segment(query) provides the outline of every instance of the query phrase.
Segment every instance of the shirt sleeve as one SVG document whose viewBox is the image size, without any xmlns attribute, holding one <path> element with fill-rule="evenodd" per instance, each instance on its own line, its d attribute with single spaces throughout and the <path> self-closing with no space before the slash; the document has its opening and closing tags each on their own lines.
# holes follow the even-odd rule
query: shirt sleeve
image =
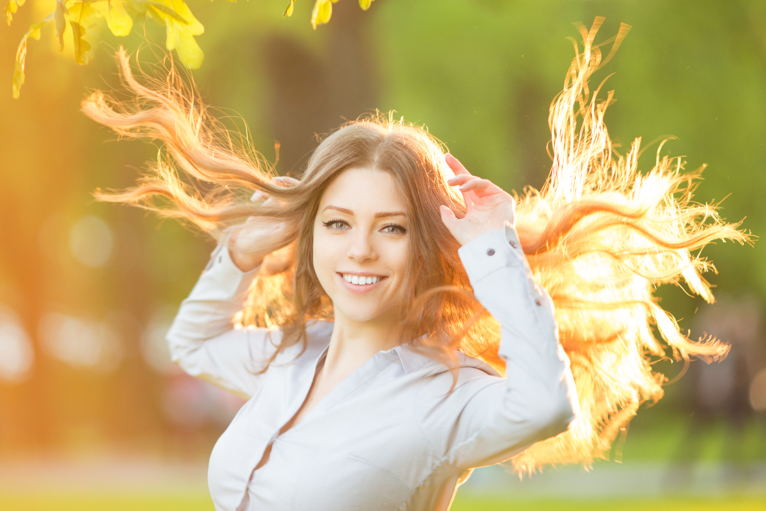
<svg viewBox="0 0 766 511">
<path fill-rule="evenodd" d="M 275 351 L 282 331 L 254 328 L 235 329 L 233 323 L 235 314 L 242 310 L 251 283 L 257 275 L 259 267 L 247 273 L 239 270 L 231 260 L 226 243 L 228 237 L 226 233 L 213 252 L 209 262 L 190 294 L 183 302 L 166 336 L 172 360 L 190 375 L 203 379 L 245 398 L 252 396 L 257 390 L 265 373 L 257 374 Z"/>
<path fill-rule="evenodd" d="M 504 229 L 486 233 L 460 248 L 459 255 L 469 277 L 476 297 L 501 326 L 500 356 L 506 361 L 506 378 L 481 387 L 466 401 L 455 426 L 455 438 L 447 455 L 453 465 L 467 469 L 505 461 L 534 443 L 556 435 L 566 430 L 580 410 L 567 355 L 559 344 L 552 301 L 546 291 L 534 282 L 515 229 L 507 223 Z"/>
</svg>

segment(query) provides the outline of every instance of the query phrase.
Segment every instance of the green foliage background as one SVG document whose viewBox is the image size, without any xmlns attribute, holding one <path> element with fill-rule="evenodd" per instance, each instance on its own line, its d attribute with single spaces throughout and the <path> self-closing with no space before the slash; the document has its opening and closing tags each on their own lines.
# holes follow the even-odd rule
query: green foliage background
<svg viewBox="0 0 766 511">
<path fill-rule="evenodd" d="M 707 164 L 697 196 L 699 201 L 723 200 L 723 214 L 759 236 L 766 222 L 766 4 L 759 1 L 675 0 L 378 0 L 364 13 L 354 1 L 337 2 L 331 22 L 313 31 L 309 22 L 313 4 L 297 1 L 293 18 L 283 18 L 286 0 L 262 0 L 247 2 L 188 2 L 206 31 L 195 38 L 207 57 L 193 75 L 203 99 L 223 116 L 242 115 L 256 148 L 274 160 L 274 141 L 281 142 L 280 172 L 296 174 L 316 142 L 314 136 L 376 108 L 428 126 L 472 172 L 487 177 L 509 190 L 542 185 L 550 166 L 546 153 L 548 105 L 560 88 L 574 50 L 566 37 L 578 37 L 571 22 L 591 23 L 596 15 L 607 16 L 599 38 L 614 36 L 621 21 L 633 27 L 621 49 L 600 75 L 618 98 L 606 116 L 612 138 L 627 147 L 636 136 L 647 142 L 668 135 L 677 137 L 663 149 L 673 155 L 686 155 L 688 170 Z M 139 349 L 142 328 L 159 310 L 173 310 L 190 291 L 208 257 L 213 243 L 181 227 L 129 208 L 97 203 L 89 196 L 93 190 L 131 186 L 144 162 L 156 156 L 156 146 L 120 141 L 78 113 L 79 102 L 89 90 L 119 87 L 112 55 L 118 44 L 139 55 L 147 70 L 163 54 L 166 32 L 161 26 L 135 25 L 129 36 L 116 38 L 101 25 L 92 25 L 93 57 L 87 66 L 78 66 L 71 57 L 79 52 L 66 41 L 61 55 L 53 22 L 42 27 L 40 40 L 29 43 L 24 93 L 12 100 L 15 49 L 29 27 L 57 4 L 48 0 L 29 0 L 0 35 L 0 113 L 0 149 L 3 183 L 0 192 L 0 302 L 16 310 L 35 344 L 35 365 L 27 380 L 17 384 L 0 383 L 0 413 L 13 419 L 0 426 L 0 452 L 7 456 L 62 450 L 78 454 L 122 445 L 153 452 L 206 456 L 225 424 L 213 421 L 188 429 L 171 423 L 162 411 L 162 390 L 170 378 L 149 368 Z M 116 310 L 125 313 L 122 362 L 109 372 L 73 368 L 47 354 L 36 337 L 41 316 L 52 309 L 98 318 Z M 758 241 L 753 248 L 723 243 L 705 250 L 721 273 L 709 276 L 718 293 L 766 298 L 766 246 Z M 67 230 L 83 215 L 97 215 L 113 228 L 116 248 L 106 265 L 92 269 L 76 262 L 69 250 Z M 669 386 L 667 398 L 636 419 L 644 430 L 686 419 L 684 386 Z M 688 328 L 698 303 L 677 290 L 665 290 L 662 303 Z M 642 168 L 650 168 L 656 145 L 643 156 Z M 244 130 L 244 123 L 233 118 L 231 126 Z"/>
</svg>

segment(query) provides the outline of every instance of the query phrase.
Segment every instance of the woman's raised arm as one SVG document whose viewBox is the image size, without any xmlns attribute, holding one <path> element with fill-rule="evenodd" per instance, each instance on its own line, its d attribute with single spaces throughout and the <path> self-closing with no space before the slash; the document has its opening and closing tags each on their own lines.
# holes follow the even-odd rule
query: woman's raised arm
<svg viewBox="0 0 766 511">
<path fill-rule="evenodd" d="M 575 417 L 579 406 L 567 355 L 559 344 L 552 302 L 547 292 L 534 282 L 515 229 L 515 201 L 511 196 L 487 180 L 474 177 L 450 154 L 445 159 L 456 175 L 449 183 L 459 185 L 467 206 L 466 215 L 459 220 L 447 207 L 442 206 L 442 220 L 461 245 L 459 255 L 478 300 L 499 323 L 501 328 L 500 356 L 506 361 L 506 379 L 488 383 L 478 380 L 466 390 L 446 456 L 451 465 L 466 469 L 505 461 L 534 443 L 562 433 Z"/>
<path fill-rule="evenodd" d="M 212 253 L 210 261 L 189 295 L 183 302 L 166 336 L 172 359 L 188 374 L 203 379 L 243 397 L 248 397 L 254 394 L 264 373 L 257 374 L 275 351 L 282 331 L 250 328 L 234 329 L 233 318 L 243 308 L 250 284 L 257 275 L 259 266 L 248 272 L 241 271 L 232 261 L 227 246 L 228 232 Z"/>
<path fill-rule="evenodd" d="M 558 341 L 552 301 L 546 292 L 534 282 L 514 229 L 508 224 L 505 228 L 484 234 L 460 248 L 459 254 L 470 279 L 475 295 L 501 326 L 500 356 L 506 361 L 506 379 L 478 387 L 461 409 L 452 445 L 447 455 L 451 464 L 466 469 L 505 461 L 534 443 L 562 433 L 575 417 L 579 407 L 568 358 Z"/>
<path fill-rule="evenodd" d="M 222 236 L 206 267 L 191 293 L 182 303 L 179 311 L 166 337 L 173 360 L 189 374 L 203 379 L 243 397 L 249 397 L 255 393 L 265 373 L 264 369 L 281 340 L 282 330 L 258 328 L 233 329 L 234 316 L 243 309 L 251 283 L 264 266 L 274 266 L 273 253 L 283 246 L 288 227 L 282 219 L 250 217 L 245 223 L 230 229 Z M 271 179 L 280 186 L 290 186 L 298 183 L 294 178 L 277 176 Z M 257 191 L 250 200 L 271 204 L 275 200 Z"/>
</svg>

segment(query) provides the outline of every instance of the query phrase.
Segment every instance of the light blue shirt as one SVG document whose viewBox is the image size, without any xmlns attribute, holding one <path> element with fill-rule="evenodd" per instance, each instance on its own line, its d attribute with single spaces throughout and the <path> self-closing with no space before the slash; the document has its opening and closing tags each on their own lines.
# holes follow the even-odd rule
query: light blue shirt
<svg viewBox="0 0 766 511">
<path fill-rule="evenodd" d="M 477 298 L 501 325 L 500 355 L 507 361 L 507 378 L 503 378 L 483 361 L 459 354 L 461 368 L 456 388 L 448 394 L 453 379 L 447 367 L 403 345 L 377 353 L 323 398 L 300 422 L 279 436 L 278 431 L 295 415 L 307 396 L 319 361 L 326 355 L 333 322 L 311 322 L 308 327 L 308 349 L 296 359 L 301 345 L 286 349 L 265 373 L 256 375 L 280 341 L 280 329 L 233 328 L 234 315 L 243 308 L 247 292 L 258 270 L 244 273 L 234 265 L 224 244 L 220 242 L 203 274 L 181 307 L 167 336 L 173 359 L 188 373 L 248 398 L 212 450 L 208 474 L 211 496 L 217 511 L 345 511 L 448 510 L 458 484 L 466 479 L 473 468 L 507 460 L 534 443 L 564 432 L 577 413 L 578 404 L 568 358 L 558 342 L 551 298 L 533 280 L 514 228 L 488 232 L 460 248 L 459 254 Z M 267 463 L 254 472 L 269 443 L 273 446 Z"/>
</svg>

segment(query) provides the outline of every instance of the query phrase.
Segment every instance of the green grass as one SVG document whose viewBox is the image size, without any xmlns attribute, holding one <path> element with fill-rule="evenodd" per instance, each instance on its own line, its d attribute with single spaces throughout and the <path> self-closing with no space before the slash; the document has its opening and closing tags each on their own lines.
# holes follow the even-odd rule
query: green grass
<svg viewBox="0 0 766 511">
<path fill-rule="evenodd" d="M 0 495 L 0 510 L 5 511 L 152 511 L 214 511 L 214 507 L 208 495 L 182 496 L 129 495 L 107 494 L 103 495 L 93 494 L 81 494 L 63 495 L 55 494 L 29 495 L 25 494 L 11 495 Z"/>
<path fill-rule="evenodd" d="M 559 500 L 531 501 L 514 501 L 491 499 L 463 499 L 457 498 L 450 511 L 645 511 L 649 510 L 654 511 L 762 511 L 766 510 L 766 497 L 759 499 L 755 498 L 751 499 L 735 498 L 727 499 L 707 498 L 624 499 L 582 500 L 567 501 Z"/>
<path fill-rule="evenodd" d="M 457 497 L 450 511 L 633 511 L 735 511 L 766 511 L 766 497 L 758 498 L 705 499 L 697 498 L 580 500 L 513 501 L 497 499 L 463 498 Z M 160 511 L 213 511 L 213 506 L 208 496 L 193 496 L 183 497 L 135 495 L 22 495 L 0 495 L 0 508 L 4 511 Z"/>
</svg>

